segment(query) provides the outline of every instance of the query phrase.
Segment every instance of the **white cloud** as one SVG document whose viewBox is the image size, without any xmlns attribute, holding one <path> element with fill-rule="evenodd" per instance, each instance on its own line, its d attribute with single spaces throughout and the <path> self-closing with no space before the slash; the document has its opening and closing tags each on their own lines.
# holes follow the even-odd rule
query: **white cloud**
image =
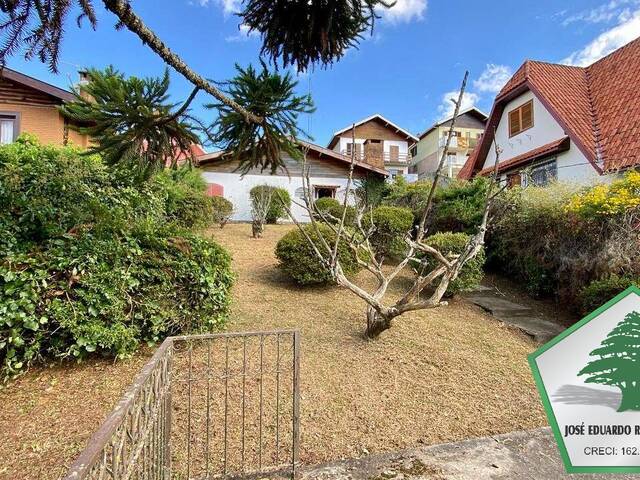
<svg viewBox="0 0 640 480">
<path fill-rule="evenodd" d="M 408 22 L 414 19 L 419 20 L 423 18 L 427 8 L 427 0 L 396 0 L 395 5 L 389 9 L 383 7 L 379 11 L 383 18 L 392 23 L 397 23 Z"/>
<path fill-rule="evenodd" d="M 487 92 L 496 93 L 500 91 L 501 89 L 512 76 L 512 71 L 510 67 L 505 65 L 487 64 L 485 69 L 477 80 L 473 82 L 475 89 L 481 92 Z"/>
<path fill-rule="evenodd" d="M 640 36 L 640 9 L 633 12 L 629 12 L 621 15 L 619 19 L 619 23 L 614 27 L 605 31 L 588 44 L 582 49 L 574 52 L 560 62 L 564 64 L 579 66 L 586 66 L 591 64 L 610 53 Z"/>
<path fill-rule="evenodd" d="M 241 11 L 242 0 L 195 0 L 195 2 L 201 6 L 207 6 L 211 3 L 214 3 L 221 7 L 222 7 L 224 15 L 227 16 Z"/>
<path fill-rule="evenodd" d="M 611 0 L 597 7 L 589 10 L 585 10 L 567 17 L 561 22 L 564 27 L 576 22 L 593 24 L 610 22 L 615 19 L 619 20 L 625 15 L 629 13 L 628 6 L 640 5 L 640 0 Z"/>
<path fill-rule="evenodd" d="M 249 40 L 250 38 L 254 38 L 259 36 L 259 32 L 255 30 L 251 31 L 249 30 L 249 26 L 245 24 L 240 24 L 237 34 L 226 37 L 224 41 L 231 42 L 243 42 Z"/>
<path fill-rule="evenodd" d="M 442 97 L 442 102 L 440 106 L 438 106 L 438 111 L 442 120 L 453 115 L 455 106 L 451 99 L 457 100 L 460 91 L 451 91 L 446 93 Z M 464 92 L 460 108 L 460 111 L 470 108 L 476 105 L 480 98 L 480 97 L 477 93 L 469 92 Z"/>
</svg>

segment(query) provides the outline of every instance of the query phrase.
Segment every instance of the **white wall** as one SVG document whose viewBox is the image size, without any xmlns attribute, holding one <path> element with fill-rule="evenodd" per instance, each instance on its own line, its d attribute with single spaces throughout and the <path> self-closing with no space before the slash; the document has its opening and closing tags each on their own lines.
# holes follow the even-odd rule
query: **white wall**
<svg viewBox="0 0 640 480">
<path fill-rule="evenodd" d="M 500 157 L 500 163 L 566 136 L 566 133 L 541 102 L 531 91 L 527 91 L 506 105 L 496 131 L 496 143 L 502 150 Z M 571 140 L 570 149 L 557 156 L 558 174 L 558 181 L 578 183 L 591 183 L 609 181 L 606 177 L 600 176 L 596 170 L 575 144 Z M 508 113 L 514 109 L 529 101 L 533 99 L 533 110 L 534 126 L 510 138 L 508 128 Z M 496 154 L 492 145 L 487 155 L 483 168 L 489 167 L 495 164 Z"/>
<path fill-rule="evenodd" d="M 402 154 L 407 154 L 408 152 L 408 142 L 406 141 L 399 141 L 383 140 L 383 152 L 387 153 L 390 152 L 390 147 L 393 146 L 398 146 L 399 148 L 399 153 Z"/>
<path fill-rule="evenodd" d="M 203 171 L 202 175 L 207 183 L 217 183 L 224 187 L 223 196 L 232 202 L 234 206 L 234 213 L 231 220 L 240 221 L 251 221 L 251 205 L 249 192 L 254 186 L 266 184 L 287 189 L 292 199 L 303 203 L 303 199 L 296 196 L 296 190 L 302 188 L 303 182 L 301 177 L 292 177 L 273 175 L 245 175 L 242 179 L 239 173 L 226 173 L 207 171 Z M 311 185 L 334 186 L 338 187 L 336 199 L 343 201 L 347 183 L 347 178 L 339 178 L 311 177 Z M 304 222 L 309 220 L 306 210 L 292 203 L 292 212 L 297 221 Z"/>
<path fill-rule="evenodd" d="M 351 136 L 344 136 L 339 138 L 339 142 L 335 144 L 334 151 L 341 153 L 345 153 L 347 150 L 347 144 L 352 142 Z M 359 138 L 355 138 L 355 144 L 364 144 L 365 139 Z M 360 151 L 364 152 L 364 148 Z"/>
</svg>

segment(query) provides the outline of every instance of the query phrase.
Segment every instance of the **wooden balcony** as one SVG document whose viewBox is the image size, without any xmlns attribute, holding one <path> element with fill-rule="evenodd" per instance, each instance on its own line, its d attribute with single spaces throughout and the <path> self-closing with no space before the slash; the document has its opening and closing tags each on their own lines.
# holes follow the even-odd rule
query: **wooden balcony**
<svg viewBox="0 0 640 480">
<path fill-rule="evenodd" d="M 356 160 L 368 163 L 372 165 L 378 165 L 382 163 L 387 164 L 395 164 L 408 165 L 412 157 L 410 153 L 406 152 L 395 153 L 387 152 L 376 152 L 356 151 Z M 351 157 L 351 151 L 343 150 L 339 153 L 348 157 Z"/>
<path fill-rule="evenodd" d="M 460 150 L 469 150 L 474 148 L 478 144 L 479 140 L 478 138 L 468 137 L 457 137 L 453 136 L 451 140 L 449 147 L 452 151 L 453 149 Z M 443 149 L 446 145 L 447 137 L 439 137 L 439 147 Z"/>
</svg>

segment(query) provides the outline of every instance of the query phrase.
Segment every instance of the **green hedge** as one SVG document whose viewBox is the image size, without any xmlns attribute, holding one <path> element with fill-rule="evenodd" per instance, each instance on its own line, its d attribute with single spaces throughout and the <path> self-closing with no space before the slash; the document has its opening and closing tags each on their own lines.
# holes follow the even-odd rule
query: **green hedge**
<svg viewBox="0 0 640 480">
<path fill-rule="evenodd" d="M 413 213 L 407 208 L 388 206 L 383 205 L 373 209 L 370 215 L 365 215 L 365 226 L 373 222 L 373 232 L 370 238 L 370 241 L 377 255 L 384 256 L 402 256 L 407 247 L 404 238 L 407 233 L 411 231 L 414 219 Z"/>
<path fill-rule="evenodd" d="M 610 184 L 580 188 L 576 186 L 558 183 L 545 187 L 528 187 L 524 189 L 513 189 L 496 208 L 497 216 L 490 229 L 487 244 L 490 264 L 521 282 L 534 295 L 549 295 L 578 311 L 586 312 L 589 308 L 606 302 L 618 288 L 616 279 L 640 279 L 640 264 L 636 261 L 640 254 L 640 230 L 636 227 L 640 214 L 640 188 L 633 189 L 633 184 L 640 175 L 628 174 Z M 586 208 L 596 202 L 599 208 Z"/>
<path fill-rule="evenodd" d="M 315 205 L 316 209 L 326 215 L 327 215 L 327 221 L 334 224 L 338 224 L 342 216 L 344 205 L 334 198 L 324 197 L 326 198 L 321 198 L 315 201 Z M 356 221 L 356 210 L 353 206 L 347 205 L 344 224 L 348 226 L 354 225 Z M 322 221 L 322 217 L 318 219 Z"/>
<path fill-rule="evenodd" d="M 449 284 L 446 293 L 449 296 L 457 294 L 464 291 L 469 291 L 473 290 L 479 286 L 484 276 L 485 251 L 482 248 L 479 253 L 465 264 L 456 279 Z M 461 254 L 469 240 L 470 236 L 461 232 L 440 232 L 424 239 L 427 244 L 437 249 L 445 256 Z M 428 271 L 435 268 L 440 264 L 432 256 L 426 255 L 420 255 L 428 260 L 426 262 Z"/>
<path fill-rule="evenodd" d="M 30 137 L 22 137 L 14 144 L 0 147 L 0 291 L 0 365 L 4 379 L 17 375 L 34 362 L 67 357 L 82 357 L 91 353 L 119 357 L 130 355 L 141 342 L 156 342 L 173 333 L 218 329 L 226 322 L 233 278 L 228 254 L 215 243 L 190 233 L 184 226 L 200 224 L 197 215 L 188 214 L 182 200 L 191 205 L 195 194 L 181 173 L 164 174 L 141 184 L 133 183 L 128 172 L 108 169 L 99 157 L 82 155 L 77 150 L 40 145 Z"/>
<path fill-rule="evenodd" d="M 331 282 L 332 278 L 328 269 L 321 262 L 303 234 L 298 228 L 284 235 L 277 244 L 275 252 L 281 267 L 290 277 L 300 285 L 323 284 Z M 356 259 L 352 251 L 346 244 L 341 242 L 338 249 L 338 255 L 342 267 L 345 274 L 350 275 L 356 273 L 359 269 Z M 333 245 L 336 237 L 332 229 L 326 225 L 318 224 L 319 232 L 329 245 Z M 307 235 L 315 242 L 319 242 L 319 237 L 312 224 L 302 227 Z"/>
</svg>

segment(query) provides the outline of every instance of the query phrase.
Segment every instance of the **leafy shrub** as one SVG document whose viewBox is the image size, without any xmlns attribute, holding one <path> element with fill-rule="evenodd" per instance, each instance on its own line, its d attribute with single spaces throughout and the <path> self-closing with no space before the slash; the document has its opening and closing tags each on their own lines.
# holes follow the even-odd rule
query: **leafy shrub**
<svg viewBox="0 0 640 480">
<path fill-rule="evenodd" d="M 267 224 L 276 224 L 279 219 L 286 217 L 286 209 L 291 207 L 291 199 L 287 190 L 283 188 L 266 185 L 259 185 L 253 187 L 250 191 L 250 197 L 255 198 L 264 189 L 271 191 L 271 198 L 266 217 Z"/>
<path fill-rule="evenodd" d="M 593 281 L 581 291 L 579 296 L 581 308 L 583 314 L 589 313 L 632 285 L 640 285 L 640 278 L 634 278 L 615 275 L 609 276 L 611 277 Z"/>
<path fill-rule="evenodd" d="M 371 215 L 365 215 L 365 225 L 373 221 L 373 232 L 370 238 L 371 243 L 377 254 L 381 256 L 395 255 L 397 256 L 402 255 L 406 248 L 404 237 L 412 228 L 414 217 L 410 209 L 383 205 L 372 210 Z"/>
<path fill-rule="evenodd" d="M 482 220 L 489 180 L 484 177 L 477 177 L 470 181 L 454 181 L 447 185 L 439 187 L 434 194 L 434 200 L 433 217 L 431 221 L 430 231 L 437 232 L 452 231 L 456 232 L 475 233 Z"/>
<path fill-rule="evenodd" d="M 355 182 L 356 187 L 355 192 L 356 195 L 360 204 L 370 208 L 374 208 L 380 205 L 385 197 L 389 192 L 389 185 L 386 180 L 376 175 L 367 175 L 367 176 Z M 400 175 L 396 178 L 402 178 Z"/>
<path fill-rule="evenodd" d="M 267 223 L 276 224 L 278 220 L 287 217 L 287 209 L 291 209 L 291 199 L 288 191 L 283 188 L 275 188 L 270 207 L 267 216 Z"/>
<path fill-rule="evenodd" d="M 0 232 L 2 255 L 0 262 L 0 364 L 5 379 L 18 374 L 35 361 L 54 358 L 81 357 L 91 353 L 121 357 L 131 354 L 141 342 L 156 342 L 170 334 L 219 328 L 226 321 L 232 278 L 229 255 L 215 243 L 192 234 L 183 228 L 174 212 L 185 210 L 174 197 L 173 209 L 169 211 L 171 189 L 180 190 L 180 177 L 156 178 L 141 184 L 132 184 L 127 172 L 107 169 L 99 157 L 82 155 L 75 149 L 41 146 L 28 136 L 11 145 L 0 147 Z"/>
<path fill-rule="evenodd" d="M 325 197 L 316 200 L 315 205 L 316 209 L 326 215 L 326 220 L 331 223 L 338 224 L 342 217 L 343 209 L 343 204 L 333 198 Z M 346 226 L 354 225 L 356 221 L 356 210 L 353 206 L 347 205 L 344 223 Z"/>
<path fill-rule="evenodd" d="M 220 225 L 220 229 L 224 227 L 231 217 L 233 213 L 233 205 L 231 201 L 223 197 L 219 196 L 215 196 L 210 198 L 212 206 L 213 212 L 213 221 Z"/>
<path fill-rule="evenodd" d="M 321 284 L 331 282 L 332 278 L 329 271 L 320 261 L 300 229 L 295 229 L 284 235 L 277 244 L 275 253 L 280 262 L 281 268 L 294 280 L 300 285 Z M 341 242 L 338 248 L 338 254 L 344 273 L 348 275 L 356 273 L 359 269 L 354 253 L 345 243 Z M 330 246 L 335 242 L 335 234 L 331 228 L 322 224 L 318 224 L 320 233 Z M 320 239 L 313 225 L 305 225 L 304 230 L 311 239 L 318 244 Z"/>
<path fill-rule="evenodd" d="M 438 186 L 434 194 L 432 212 L 429 219 L 429 232 L 443 232 L 448 231 L 473 233 L 481 222 L 486 194 L 489 183 L 485 177 L 477 177 L 470 181 L 452 181 Z M 432 180 L 427 180 L 411 183 L 396 179 L 383 203 L 391 205 L 408 208 L 412 211 L 416 220 L 420 219 L 426 206 L 432 185 Z"/>
<path fill-rule="evenodd" d="M 190 229 L 197 228 L 205 228 L 211 225 L 214 213 L 211 199 L 205 195 L 206 184 L 200 172 L 190 166 L 184 166 L 176 169 L 166 169 L 155 176 L 154 180 L 166 194 L 166 215 L 168 220 L 176 222 L 179 226 Z"/>
<path fill-rule="evenodd" d="M 614 214 L 602 214 L 603 210 L 589 207 L 577 207 L 576 198 L 592 198 L 589 192 L 602 190 L 600 185 L 579 191 L 575 186 L 558 183 L 545 187 L 529 187 L 525 189 L 515 189 L 503 201 L 508 202 L 495 209 L 500 213 L 491 228 L 488 240 L 489 259 L 491 264 L 524 283 L 532 295 L 549 294 L 578 310 L 582 309 L 581 291 L 596 280 L 609 278 L 614 276 L 636 278 L 640 277 L 640 267 L 635 259 L 640 255 L 640 207 L 631 206 Z"/>
<path fill-rule="evenodd" d="M 640 171 L 628 171 L 623 178 L 608 184 L 597 185 L 575 195 L 569 200 L 566 211 L 578 214 L 584 217 L 605 216 L 619 215 L 633 208 L 640 207 Z"/>
<path fill-rule="evenodd" d="M 483 268 L 485 261 L 485 253 L 483 248 L 479 253 L 472 259 L 467 262 L 461 270 L 457 278 L 450 283 L 445 294 L 449 296 L 465 291 L 469 291 L 478 287 L 484 276 Z M 453 255 L 457 255 L 462 253 L 471 236 L 461 232 L 440 232 L 428 237 L 425 241 L 427 244 L 437 249 L 446 257 Z M 438 265 L 437 260 L 430 256 L 425 255 L 428 270 L 436 268 Z"/>
</svg>

